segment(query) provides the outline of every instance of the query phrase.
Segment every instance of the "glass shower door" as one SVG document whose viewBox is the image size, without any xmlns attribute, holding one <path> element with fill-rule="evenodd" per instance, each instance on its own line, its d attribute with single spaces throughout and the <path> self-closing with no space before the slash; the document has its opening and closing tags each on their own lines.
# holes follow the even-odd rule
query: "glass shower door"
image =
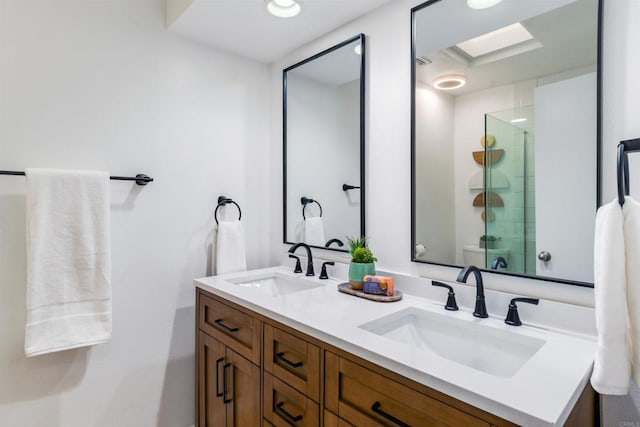
<svg viewBox="0 0 640 427">
<path fill-rule="evenodd" d="M 533 124 L 523 117 L 533 117 L 533 106 L 485 114 L 485 202 L 484 211 L 486 248 L 485 253 L 486 268 L 491 268 L 496 258 L 502 256 L 507 262 L 507 268 L 500 268 L 508 271 L 522 273 L 535 273 L 535 241 L 535 201 L 533 153 L 534 133 L 526 129 Z"/>
</svg>

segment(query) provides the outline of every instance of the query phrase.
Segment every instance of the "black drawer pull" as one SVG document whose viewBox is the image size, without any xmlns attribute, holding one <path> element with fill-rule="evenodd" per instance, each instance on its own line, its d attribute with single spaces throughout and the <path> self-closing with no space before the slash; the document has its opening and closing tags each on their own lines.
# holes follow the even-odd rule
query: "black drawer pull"
<svg viewBox="0 0 640 427">
<path fill-rule="evenodd" d="M 275 411 L 284 418 L 290 423 L 296 423 L 304 418 L 302 415 L 293 416 L 283 408 L 284 402 L 279 402 L 275 407 Z"/>
<path fill-rule="evenodd" d="M 380 408 L 381 404 L 377 401 L 372 405 L 371 410 L 377 414 L 390 421 L 400 427 L 410 427 L 409 425 L 403 422 L 397 418 L 387 413 L 381 409 Z"/>
<path fill-rule="evenodd" d="M 298 362 L 293 362 L 284 357 L 284 352 L 281 352 L 276 354 L 276 359 L 281 361 L 290 366 L 294 368 L 298 368 L 304 365 L 302 361 Z"/>
<path fill-rule="evenodd" d="M 216 385 L 216 397 L 220 397 L 224 395 L 223 394 L 219 389 L 219 367 L 220 363 L 224 360 L 224 358 L 220 358 L 216 360 L 216 379 L 215 377 Z"/>
<path fill-rule="evenodd" d="M 223 323 L 222 319 L 218 319 L 214 321 L 215 324 L 229 332 L 237 332 L 239 329 L 236 327 L 232 327 L 228 326 Z"/>
<path fill-rule="evenodd" d="M 231 367 L 231 363 L 226 363 L 223 367 L 223 404 L 227 404 L 233 401 L 232 400 L 231 398 L 227 399 L 227 368 Z"/>
</svg>

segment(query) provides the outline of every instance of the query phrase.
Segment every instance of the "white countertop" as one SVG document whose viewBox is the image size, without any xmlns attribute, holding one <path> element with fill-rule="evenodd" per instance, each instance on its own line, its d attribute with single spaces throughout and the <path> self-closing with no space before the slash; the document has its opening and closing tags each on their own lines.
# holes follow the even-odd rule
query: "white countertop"
<svg viewBox="0 0 640 427">
<path fill-rule="evenodd" d="M 405 294 L 402 300 L 394 303 L 379 303 L 340 293 L 336 289 L 338 280 L 322 280 L 292 273 L 290 268 L 276 267 L 247 272 L 196 279 L 195 286 L 245 307 L 411 379 L 517 424 L 529 426 L 544 426 L 563 425 L 591 374 L 596 343 L 593 337 L 549 328 L 528 326 L 515 327 L 506 325 L 502 314 L 484 319 L 473 318 L 471 310 L 461 307 L 459 311 L 447 312 L 442 307 L 443 301 L 436 301 Z M 481 322 L 485 326 L 518 333 L 547 341 L 511 378 L 494 376 L 446 359 L 424 349 L 396 342 L 357 327 L 365 323 L 410 307 L 414 307 L 473 322 Z M 252 274 L 263 276 L 271 271 L 323 284 L 315 288 L 276 297 L 257 292 L 253 289 L 239 286 L 227 280 Z"/>
</svg>

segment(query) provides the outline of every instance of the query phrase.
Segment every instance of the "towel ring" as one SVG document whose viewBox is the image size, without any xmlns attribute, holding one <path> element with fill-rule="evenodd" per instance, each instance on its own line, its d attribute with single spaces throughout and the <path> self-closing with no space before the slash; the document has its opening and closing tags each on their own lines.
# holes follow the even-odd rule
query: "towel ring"
<svg viewBox="0 0 640 427">
<path fill-rule="evenodd" d="M 319 202 L 313 199 L 304 196 L 302 197 L 301 198 L 301 203 L 303 207 L 302 210 L 303 219 L 306 220 L 305 211 L 306 206 L 311 203 L 316 203 L 319 207 L 320 211 L 320 215 L 318 216 L 322 217 L 323 213 L 322 207 Z"/>
<path fill-rule="evenodd" d="M 220 224 L 217 217 L 217 213 L 219 208 L 226 205 L 230 203 L 235 205 L 238 209 L 239 213 L 239 217 L 238 220 L 242 220 L 241 219 L 242 214 L 241 209 L 237 203 L 230 198 L 228 198 L 224 196 L 219 196 L 218 199 L 218 204 L 214 212 L 214 217 L 216 224 Z"/>
</svg>

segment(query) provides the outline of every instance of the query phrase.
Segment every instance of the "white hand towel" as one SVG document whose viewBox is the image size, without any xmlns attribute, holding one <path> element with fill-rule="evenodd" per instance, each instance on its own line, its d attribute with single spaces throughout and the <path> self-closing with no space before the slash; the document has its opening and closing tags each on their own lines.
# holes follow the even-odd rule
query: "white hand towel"
<svg viewBox="0 0 640 427">
<path fill-rule="evenodd" d="M 626 300 L 628 316 L 627 335 L 628 344 L 631 367 L 631 376 L 636 384 L 640 384 L 640 204 L 627 196 L 623 207 L 624 223 L 624 230 L 627 280 L 626 281 Z"/>
<path fill-rule="evenodd" d="M 306 244 L 317 246 L 324 247 L 326 242 L 324 230 L 323 221 L 321 217 L 308 217 L 304 222 L 304 240 Z"/>
<path fill-rule="evenodd" d="M 110 273 L 111 268 L 110 249 L 110 214 L 108 185 L 110 176 L 105 172 L 46 170 L 41 169 L 26 169 L 27 231 L 27 319 L 25 343 L 25 354 L 31 356 L 102 343 L 111 339 L 112 323 Z"/>
<path fill-rule="evenodd" d="M 243 224 L 238 220 L 233 221 L 220 221 L 218 225 L 216 244 L 216 271 L 218 275 L 227 273 L 247 271 Z"/>
</svg>

